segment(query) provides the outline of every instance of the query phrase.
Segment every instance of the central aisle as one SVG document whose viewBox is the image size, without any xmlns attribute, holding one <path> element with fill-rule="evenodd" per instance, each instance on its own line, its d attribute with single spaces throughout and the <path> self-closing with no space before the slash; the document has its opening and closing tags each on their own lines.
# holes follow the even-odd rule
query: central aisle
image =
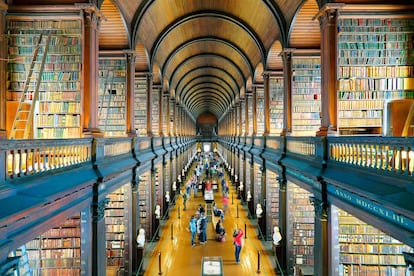
<svg viewBox="0 0 414 276">
<path fill-rule="evenodd" d="M 182 196 L 178 196 L 176 204 L 170 210 L 170 215 L 168 221 L 163 222 L 160 232 L 160 239 L 154 246 L 154 251 L 148 252 L 151 248 L 147 248 L 147 256 L 144 267 L 146 267 L 144 275 L 169 275 L 174 276 L 201 275 L 202 267 L 202 258 L 208 256 L 221 256 L 223 265 L 223 275 L 252 275 L 256 274 L 269 275 L 276 275 L 274 268 L 274 256 L 271 250 L 266 249 L 263 245 L 261 241 L 257 239 L 257 225 L 253 225 L 247 217 L 247 208 L 243 207 L 237 197 L 233 187 L 226 174 L 226 182 L 229 183 L 229 207 L 225 216 L 224 225 L 227 234 L 225 242 L 216 241 L 215 227 L 218 217 L 213 218 L 214 222 L 209 221 L 207 229 L 207 243 L 203 245 L 199 243 L 197 237 L 195 246 L 191 247 L 191 234 L 187 229 L 191 215 L 196 214 L 199 204 L 206 205 L 200 190 L 194 199 L 193 192 L 187 204 L 187 210 L 183 212 L 183 203 Z M 235 258 L 232 233 L 234 229 L 241 227 L 244 231 L 246 223 L 247 238 L 243 237 L 243 246 L 240 256 L 240 264 L 236 264 Z M 222 195 L 220 186 L 220 191 L 214 193 L 217 206 L 222 209 Z M 258 271 L 258 259 L 260 251 L 260 271 Z M 181 191 L 185 188 L 181 186 Z M 239 212 L 239 218 L 236 217 Z M 183 183 L 187 183 L 188 179 Z"/>
</svg>

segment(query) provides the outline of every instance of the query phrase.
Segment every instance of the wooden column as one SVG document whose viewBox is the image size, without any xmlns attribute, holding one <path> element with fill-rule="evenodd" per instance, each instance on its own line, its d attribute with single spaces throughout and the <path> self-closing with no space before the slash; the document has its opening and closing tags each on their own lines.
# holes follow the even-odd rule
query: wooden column
<svg viewBox="0 0 414 276">
<path fill-rule="evenodd" d="M 287 136 L 291 134 L 292 130 L 292 59 L 293 49 L 287 48 L 282 51 L 281 55 L 283 60 L 284 82 L 284 117 L 283 115 L 284 122 L 282 131 L 281 136 Z"/>
<path fill-rule="evenodd" d="M 138 236 L 139 230 L 139 212 L 138 203 L 139 205 L 138 198 L 138 181 L 136 181 L 136 168 L 133 169 L 134 173 L 133 180 L 131 183 L 131 205 L 132 221 L 131 223 L 132 227 L 131 231 L 132 235 L 131 241 L 132 239 L 131 250 L 132 254 L 131 255 L 131 260 L 130 260 L 133 274 L 134 273 L 135 275 L 137 271 L 139 266 L 138 249 L 136 238 Z"/>
<path fill-rule="evenodd" d="M 127 57 L 126 80 L 126 101 L 127 99 L 126 106 L 126 130 L 128 137 L 132 137 L 137 135 L 137 132 L 135 128 L 135 112 L 134 108 L 135 104 L 134 100 L 135 74 L 135 54 L 133 51 L 129 51 L 126 53 Z"/>
<path fill-rule="evenodd" d="M 319 130 L 316 134 L 318 136 L 337 135 L 337 54 L 337 27 L 338 11 L 344 4 L 326 4 L 318 13 L 315 18 L 319 19 L 321 35 L 321 112 L 321 126 Z"/>
<path fill-rule="evenodd" d="M 285 169 L 279 174 L 277 179 L 279 182 L 279 227 L 282 238 L 280 242 L 280 246 L 281 250 L 278 251 L 277 257 L 283 271 L 287 271 L 288 265 L 288 258 L 287 258 L 289 250 L 287 247 L 287 240 L 286 242 L 287 234 L 287 211 L 288 207 L 287 192 L 287 181 Z"/>
<path fill-rule="evenodd" d="M 106 275 L 106 258 L 107 260 L 106 251 L 106 236 L 105 213 L 105 209 L 108 203 L 109 203 L 109 199 L 105 199 L 100 201 L 95 200 L 93 204 L 93 208 L 92 231 L 92 268 L 92 275 L 96 276 L 101 275 Z M 94 197 L 98 198 L 97 192 L 99 184 L 95 184 L 94 191 Z"/>
<path fill-rule="evenodd" d="M 268 136 L 270 133 L 270 94 L 269 85 L 270 77 L 269 73 L 265 73 L 263 74 L 264 84 L 264 129 L 264 136 Z"/>
<path fill-rule="evenodd" d="M 252 106 L 253 112 L 253 135 L 254 137 L 257 133 L 257 87 L 253 86 L 252 89 L 253 107 Z"/>
<path fill-rule="evenodd" d="M 147 105 L 147 111 L 146 109 L 147 115 L 147 136 L 151 136 L 153 135 L 152 128 L 152 91 L 153 75 L 150 73 L 149 72 L 146 76 L 147 86 L 146 92 L 147 98 L 146 107 Z"/>
<path fill-rule="evenodd" d="M 83 75 L 83 110 L 82 114 L 83 119 L 82 122 L 83 136 L 103 137 L 103 135 L 98 126 L 98 101 L 99 97 L 98 88 L 98 80 L 99 40 L 99 24 L 101 19 L 101 15 L 98 8 L 96 6 L 88 4 L 79 4 L 83 11 L 84 21 L 84 44 L 83 63 L 82 61 L 83 69 L 82 71 Z"/>
<path fill-rule="evenodd" d="M 6 95 L 7 91 L 6 80 L 6 76 L 7 66 L 6 68 L 8 51 L 7 42 L 7 36 L 5 35 L 6 31 L 6 13 L 9 6 L 2 1 L 0 1 L 0 61 L 0 91 L 2 91 L 0 94 L 0 139 L 7 139 L 6 126 L 6 102 L 7 100 Z"/>
</svg>

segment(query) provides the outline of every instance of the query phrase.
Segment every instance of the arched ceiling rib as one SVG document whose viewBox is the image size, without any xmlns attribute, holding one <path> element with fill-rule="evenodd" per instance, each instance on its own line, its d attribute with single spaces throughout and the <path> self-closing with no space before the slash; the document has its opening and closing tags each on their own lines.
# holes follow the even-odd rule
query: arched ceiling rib
<svg viewBox="0 0 414 276">
<path fill-rule="evenodd" d="M 192 94 L 188 105 L 190 110 L 195 106 L 205 106 L 205 107 L 214 109 L 214 114 L 216 115 L 221 114 L 226 107 L 226 103 L 221 99 L 220 94 L 212 92 L 211 93 L 212 90 L 208 91 L 198 91 L 198 94 Z"/>
<path fill-rule="evenodd" d="M 182 64 L 185 63 L 188 58 L 198 55 L 205 54 L 214 54 L 222 57 L 225 59 L 224 63 L 229 63 L 237 67 L 238 69 L 245 78 L 252 74 L 253 70 L 248 59 L 241 51 L 225 41 L 209 37 L 207 38 L 200 38 L 182 44 L 167 57 L 163 71 L 165 75 L 172 78 L 172 72 L 177 71 Z"/>
<path fill-rule="evenodd" d="M 234 95 L 237 90 L 238 92 L 238 88 L 237 84 L 232 76 L 226 72 L 221 68 L 210 66 L 205 66 L 201 67 L 198 67 L 184 75 L 177 84 L 177 89 L 181 89 L 180 88 L 185 86 L 189 81 L 189 80 L 194 79 L 198 77 L 203 77 L 207 76 L 211 78 L 216 78 L 221 81 L 225 82 L 230 88 L 230 90 L 225 90 L 229 92 L 229 94 L 230 98 L 234 98 Z M 184 97 L 185 98 L 185 94 L 182 94 Z M 207 68 L 204 67 L 209 67 Z"/>
</svg>

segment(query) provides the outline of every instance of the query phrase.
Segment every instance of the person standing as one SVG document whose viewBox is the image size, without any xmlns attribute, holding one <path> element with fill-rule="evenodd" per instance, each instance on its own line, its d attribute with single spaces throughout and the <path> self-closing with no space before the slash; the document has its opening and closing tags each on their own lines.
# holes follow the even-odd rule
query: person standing
<svg viewBox="0 0 414 276">
<path fill-rule="evenodd" d="M 195 246 L 195 238 L 197 230 L 197 221 L 194 215 L 192 215 L 189 224 L 189 229 L 191 233 L 191 245 L 194 246 Z"/>
<path fill-rule="evenodd" d="M 240 262 L 240 254 L 242 247 L 242 238 L 244 234 L 244 233 L 240 227 L 239 229 L 235 230 L 233 234 L 233 242 L 235 249 L 235 256 L 236 264 L 239 264 Z"/>
<path fill-rule="evenodd" d="M 222 197 L 223 210 L 225 214 L 227 212 L 229 204 L 229 199 L 227 195 L 226 195 Z"/>
<path fill-rule="evenodd" d="M 183 195 L 183 201 L 184 209 L 182 210 L 186 210 L 187 201 L 188 199 L 188 195 L 186 191 L 184 191 L 182 197 Z"/>
<path fill-rule="evenodd" d="M 208 219 L 203 212 L 202 214 L 201 212 L 200 217 L 200 244 L 205 244 L 207 241 L 207 235 L 206 235 Z"/>
</svg>

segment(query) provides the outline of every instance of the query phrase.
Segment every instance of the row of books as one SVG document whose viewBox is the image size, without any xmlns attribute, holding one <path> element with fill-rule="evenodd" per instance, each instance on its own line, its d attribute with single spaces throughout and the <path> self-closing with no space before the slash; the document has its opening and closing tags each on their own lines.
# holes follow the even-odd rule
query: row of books
<svg viewBox="0 0 414 276">
<path fill-rule="evenodd" d="M 78 114 L 37 114 L 36 117 L 36 125 L 39 127 L 80 127 L 80 115 Z"/>
<path fill-rule="evenodd" d="M 23 20 L 21 21 L 8 21 L 8 29 L 12 29 L 33 30 L 33 29 L 40 30 L 46 30 L 55 29 L 59 30 L 74 29 L 80 32 L 81 28 L 82 25 L 80 20 L 39 20 L 27 21 Z"/>
<path fill-rule="evenodd" d="M 63 112 L 68 114 L 69 113 L 74 113 L 79 114 L 81 111 L 81 107 L 79 102 L 38 102 L 38 112 L 41 113 L 61 113 Z"/>
<path fill-rule="evenodd" d="M 383 110 L 377 110 L 373 109 L 375 110 L 342 110 L 338 111 L 338 117 L 341 118 L 353 119 L 366 118 L 382 118 L 383 114 Z"/>
<path fill-rule="evenodd" d="M 69 92 L 73 91 L 78 92 L 80 91 L 80 82 L 78 81 L 63 82 L 61 81 L 53 80 L 53 82 L 41 82 L 39 88 L 39 92 L 51 92 L 55 91 L 58 92 L 64 92 L 68 91 Z M 25 85 L 26 85 L 25 81 L 8 81 L 8 89 L 11 90 L 18 91 L 22 91 L 25 89 Z"/>
<path fill-rule="evenodd" d="M 62 127 L 61 128 L 55 127 L 50 127 L 46 128 L 38 128 L 35 132 L 35 137 L 39 139 L 43 139 L 62 138 L 76 138 L 80 137 L 80 128 L 76 128 Z"/>
<path fill-rule="evenodd" d="M 350 78 L 354 77 L 361 78 L 397 78 L 414 77 L 414 70 L 413 66 L 406 66 L 408 65 L 400 66 L 390 66 L 338 66 L 338 78 Z"/>
</svg>

